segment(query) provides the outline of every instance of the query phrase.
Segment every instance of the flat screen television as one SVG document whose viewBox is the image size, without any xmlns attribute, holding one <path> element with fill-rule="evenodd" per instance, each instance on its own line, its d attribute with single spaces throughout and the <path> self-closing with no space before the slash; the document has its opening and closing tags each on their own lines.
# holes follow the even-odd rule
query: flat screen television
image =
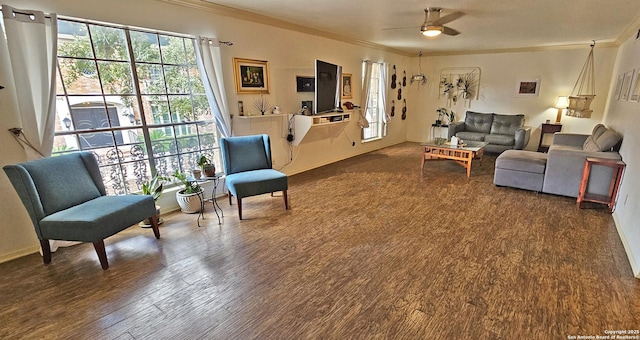
<svg viewBox="0 0 640 340">
<path fill-rule="evenodd" d="M 315 91 L 314 114 L 320 114 L 329 112 L 340 111 L 340 85 L 342 73 L 342 67 L 338 65 L 315 59 Z"/>
</svg>

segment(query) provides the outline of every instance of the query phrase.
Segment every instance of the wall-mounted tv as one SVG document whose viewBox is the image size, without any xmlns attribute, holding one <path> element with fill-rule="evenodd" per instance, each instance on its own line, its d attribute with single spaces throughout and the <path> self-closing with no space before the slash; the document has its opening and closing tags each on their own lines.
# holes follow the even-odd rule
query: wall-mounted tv
<svg viewBox="0 0 640 340">
<path fill-rule="evenodd" d="M 314 114 L 319 114 L 336 111 L 341 109 L 340 102 L 340 82 L 342 74 L 342 67 L 338 65 L 315 59 L 315 87 Z"/>
</svg>

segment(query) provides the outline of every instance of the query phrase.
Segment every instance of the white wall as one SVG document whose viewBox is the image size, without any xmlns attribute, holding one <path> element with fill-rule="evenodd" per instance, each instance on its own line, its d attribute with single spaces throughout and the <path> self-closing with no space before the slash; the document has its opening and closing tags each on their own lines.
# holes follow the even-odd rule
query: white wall
<svg viewBox="0 0 640 340">
<path fill-rule="evenodd" d="M 623 101 L 614 99 L 614 94 L 610 93 L 607 113 L 604 119 L 604 123 L 622 134 L 624 138 L 620 152 L 626 167 L 615 210 L 613 214 L 620 235 L 633 268 L 634 275 L 640 279 L 640 231 L 638 218 L 640 210 L 640 179 L 637 175 L 640 171 L 640 154 L 638 150 L 640 143 L 640 102 Z M 634 70 L 640 73 L 640 41 L 632 37 L 619 48 L 618 56 L 613 74 L 612 88 L 614 88 L 619 74 Z"/>
<path fill-rule="evenodd" d="M 540 134 L 540 125 L 548 119 L 555 123 L 557 110 L 552 108 L 558 96 L 570 94 L 591 48 L 586 43 L 585 48 L 530 52 L 460 55 L 452 56 L 425 56 L 422 64 L 429 79 L 428 84 L 418 96 L 418 105 L 422 108 L 419 115 L 414 115 L 407 131 L 409 141 L 425 141 L 428 137 L 426 133 L 437 117 L 436 109 L 445 106 L 446 101 L 442 98 L 438 99 L 440 73 L 445 68 L 479 67 L 481 72 L 480 80 L 479 99 L 471 101 L 470 107 L 464 107 L 462 101 L 452 108 L 456 113 L 459 120 L 464 120 L 464 113 L 468 110 L 511 114 L 524 113 L 526 118 L 525 124 L 532 127 L 531 139 L 527 149 L 536 151 Z M 592 105 L 594 111 L 590 119 L 580 119 L 566 116 L 562 116 L 563 132 L 589 133 L 595 124 L 602 120 L 616 53 L 616 48 L 600 48 L 596 46 L 594 54 L 596 78 L 596 97 Z M 523 97 L 515 96 L 517 81 L 531 78 L 541 78 L 539 96 Z"/>
<path fill-rule="evenodd" d="M 225 82 L 230 112 L 237 116 L 237 100 L 244 101 L 245 110 L 252 108 L 251 103 L 260 96 L 254 95 L 236 95 L 233 74 L 233 57 L 269 60 L 271 87 L 271 92 L 267 97 L 271 104 L 280 106 L 285 113 L 296 112 L 302 100 L 313 100 L 312 95 L 297 93 L 295 89 L 296 75 L 312 76 L 314 72 L 314 62 L 316 58 L 342 65 L 344 72 L 353 74 L 354 80 L 361 79 L 361 60 L 385 61 L 397 65 L 401 71 L 410 58 L 378 49 L 349 44 L 329 39 L 228 17 L 205 10 L 199 10 L 151 0 L 136 0 L 88 1 L 66 0 L 53 1 L 41 0 L 4 0 L 5 4 L 19 8 L 41 10 L 48 13 L 54 12 L 61 16 L 80 18 L 192 35 L 199 35 L 232 41 L 235 45 L 221 48 Z M 383 140 L 361 144 L 357 116 L 347 125 L 343 133 L 330 139 L 322 129 L 312 134 L 293 150 L 294 160 L 290 162 L 289 146 L 285 139 L 286 119 L 278 118 L 240 119 L 236 117 L 233 123 L 235 134 L 267 133 L 271 136 L 275 167 L 289 174 L 293 174 L 390 145 L 405 141 L 407 123 L 397 120 L 391 126 L 389 136 Z M 3 223 L 0 241 L 0 262 L 38 250 L 38 243 L 27 215 L 5 174 L 0 173 L 0 189 L 4 194 L 0 208 L 0 219 Z M 25 160 L 22 149 L 7 132 L 0 134 L 0 142 L 4 147 L 0 151 L 0 166 Z M 7 119 L 3 112 L 0 122 L 0 132 L 19 124 Z M 353 102 L 358 103 L 360 98 L 360 90 L 355 86 Z M 0 106 L 0 111 L 5 112 L 8 108 Z"/>
</svg>

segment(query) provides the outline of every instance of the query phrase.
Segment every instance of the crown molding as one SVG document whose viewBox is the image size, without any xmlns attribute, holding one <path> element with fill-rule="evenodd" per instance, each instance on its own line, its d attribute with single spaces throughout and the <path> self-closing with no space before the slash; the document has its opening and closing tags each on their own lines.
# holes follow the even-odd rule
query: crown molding
<svg viewBox="0 0 640 340">
<path fill-rule="evenodd" d="M 158 0 L 158 1 L 209 12 L 238 19 L 280 28 L 330 39 L 359 46 L 381 50 L 398 54 L 405 56 L 414 56 L 414 54 L 401 50 L 363 40 L 357 39 L 304 26 L 292 23 L 275 18 L 258 14 L 221 5 L 202 0 Z"/>
<path fill-rule="evenodd" d="M 635 20 L 631 22 L 619 36 L 616 40 L 616 44 L 620 45 L 629 39 L 629 38 L 634 37 L 638 34 L 638 30 L 640 30 L 640 15 L 638 16 L 637 16 Z"/>
<path fill-rule="evenodd" d="M 484 54 L 513 53 L 556 51 L 560 50 L 583 49 L 590 46 L 591 42 L 586 42 L 581 44 L 567 44 L 561 45 L 539 46 L 516 48 L 497 49 L 477 50 L 452 51 L 432 52 L 423 52 L 423 55 L 428 56 L 446 56 L 461 55 Z M 616 41 L 596 41 L 596 45 L 595 48 L 610 48 L 620 46 Z"/>
</svg>

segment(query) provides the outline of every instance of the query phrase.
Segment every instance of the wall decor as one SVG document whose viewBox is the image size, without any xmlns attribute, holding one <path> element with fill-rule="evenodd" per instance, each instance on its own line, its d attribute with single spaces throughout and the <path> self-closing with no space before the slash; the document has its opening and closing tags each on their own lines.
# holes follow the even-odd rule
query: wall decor
<svg viewBox="0 0 640 340">
<path fill-rule="evenodd" d="M 269 92 L 270 84 L 268 62 L 266 61 L 238 58 L 234 58 L 234 70 L 236 89 L 237 94 L 268 94 Z"/>
<path fill-rule="evenodd" d="M 304 76 L 296 76 L 296 86 L 297 92 L 314 92 L 315 90 L 315 79 L 314 77 Z"/>
<path fill-rule="evenodd" d="M 618 80 L 617 80 L 614 92 L 614 98 L 615 100 L 619 100 L 620 98 L 621 91 L 624 78 L 624 74 L 620 74 L 618 77 Z"/>
<path fill-rule="evenodd" d="M 341 98 L 346 99 L 351 99 L 352 97 L 352 74 L 348 73 L 342 73 L 342 84 L 341 82 L 342 89 L 342 93 Z"/>
<path fill-rule="evenodd" d="M 244 116 L 244 106 L 243 101 L 238 101 L 238 106 L 239 116 Z"/>
<path fill-rule="evenodd" d="M 626 72 L 624 78 L 621 93 L 620 99 L 625 101 L 629 99 L 629 94 L 631 86 L 631 82 L 634 74 L 634 70 L 633 70 Z"/>
<path fill-rule="evenodd" d="M 516 96 L 538 96 L 540 88 L 540 78 L 533 78 L 527 79 L 519 80 L 516 85 Z"/>
<path fill-rule="evenodd" d="M 631 87 L 631 91 L 629 100 L 632 101 L 640 102 L 640 68 L 639 68 L 635 71 L 635 75 L 633 79 Z"/>
<path fill-rule="evenodd" d="M 447 106 L 455 105 L 461 99 L 466 106 L 470 106 L 471 100 L 475 99 L 477 100 L 479 96 L 480 72 L 480 67 L 466 67 L 464 68 L 445 68 L 441 70 L 439 88 L 439 98 L 443 98 L 447 100 Z"/>
</svg>

